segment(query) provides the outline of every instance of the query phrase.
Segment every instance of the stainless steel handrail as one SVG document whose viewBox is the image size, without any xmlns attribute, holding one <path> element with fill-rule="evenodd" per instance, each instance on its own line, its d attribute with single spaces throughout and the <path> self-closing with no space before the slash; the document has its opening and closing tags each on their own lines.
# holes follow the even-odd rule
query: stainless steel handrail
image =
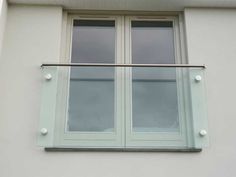
<svg viewBox="0 0 236 177">
<path fill-rule="evenodd" d="M 182 64 L 112 64 L 96 63 L 44 63 L 40 66 L 42 67 L 47 66 L 55 66 L 76 67 L 183 67 L 188 68 L 192 67 L 193 68 L 206 68 L 206 66 L 204 65 L 200 65 Z"/>
</svg>

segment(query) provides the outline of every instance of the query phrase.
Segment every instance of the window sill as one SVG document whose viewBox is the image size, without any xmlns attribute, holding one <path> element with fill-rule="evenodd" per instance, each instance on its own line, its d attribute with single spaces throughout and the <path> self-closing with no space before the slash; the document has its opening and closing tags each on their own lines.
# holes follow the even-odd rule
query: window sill
<svg viewBox="0 0 236 177">
<path fill-rule="evenodd" d="M 164 148 L 166 149 L 150 148 L 44 148 L 45 151 L 50 152 L 79 152 L 77 151 L 86 152 L 182 152 L 192 153 L 197 152 L 201 152 L 202 150 L 201 148 L 181 149 L 170 149 Z"/>
</svg>

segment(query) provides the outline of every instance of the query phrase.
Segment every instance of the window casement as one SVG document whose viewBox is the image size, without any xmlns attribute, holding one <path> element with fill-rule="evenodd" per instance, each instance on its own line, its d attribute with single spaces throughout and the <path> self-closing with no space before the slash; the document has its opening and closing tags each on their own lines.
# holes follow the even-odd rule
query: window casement
<svg viewBox="0 0 236 177">
<path fill-rule="evenodd" d="M 66 24 L 66 45 L 65 60 L 60 64 L 44 64 L 42 68 L 44 77 L 40 127 L 38 144 L 47 148 L 70 148 L 121 149 L 125 150 L 134 149 L 197 150 L 208 144 L 206 113 L 204 74 L 204 67 L 187 65 L 184 50 L 184 39 L 181 16 L 101 16 L 69 15 Z"/>
</svg>

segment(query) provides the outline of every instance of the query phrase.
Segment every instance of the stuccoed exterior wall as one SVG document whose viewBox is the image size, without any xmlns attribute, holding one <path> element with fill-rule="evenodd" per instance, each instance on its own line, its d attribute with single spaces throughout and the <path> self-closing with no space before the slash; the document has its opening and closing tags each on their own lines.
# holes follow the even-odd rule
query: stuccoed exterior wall
<svg viewBox="0 0 236 177">
<path fill-rule="evenodd" d="M 185 14 L 187 38 L 188 52 L 189 63 L 203 63 L 207 65 L 206 73 L 208 112 L 208 117 L 210 133 L 210 146 L 207 151 L 202 160 L 201 164 L 198 164 L 199 170 L 203 172 L 203 176 L 223 176 L 232 177 L 236 175 L 236 172 L 234 164 L 236 163 L 236 141 L 234 141 L 236 132 L 235 126 L 236 120 L 235 97 L 236 99 L 236 84 L 233 79 L 236 75 L 235 64 L 236 66 L 236 37 L 235 33 L 236 27 L 236 9 L 186 9 Z M 201 165 L 206 165 L 204 171 L 201 166 Z"/>
<path fill-rule="evenodd" d="M 0 57 L 1 55 L 2 47 L 4 36 L 5 29 L 5 25 L 7 17 L 7 13 L 8 5 L 6 0 L 0 0 Z"/>
<path fill-rule="evenodd" d="M 10 5 L 8 11 L 8 17 L 3 48 L 3 53 L 0 63 L 0 157 L 0 177 L 73 177 L 77 176 L 86 177 L 156 177 L 160 176 L 171 177 L 234 177 L 236 173 L 235 167 L 236 159 L 236 143 L 235 139 L 236 111 L 235 107 L 236 85 L 234 81 L 236 60 L 236 10 L 216 9 L 185 9 L 185 16 L 189 63 L 196 64 L 206 64 L 207 93 L 210 137 L 210 147 L 206 148 L 200 153 L 176 153 L 112 152 L 46 152 L 35 144 L 40 111 L 41 85 L 42 80 L 40 66 L 42 62 L 59 62 L 62 19 L 62 8 L 50 6 L 24 6 Z"/>
</svg>

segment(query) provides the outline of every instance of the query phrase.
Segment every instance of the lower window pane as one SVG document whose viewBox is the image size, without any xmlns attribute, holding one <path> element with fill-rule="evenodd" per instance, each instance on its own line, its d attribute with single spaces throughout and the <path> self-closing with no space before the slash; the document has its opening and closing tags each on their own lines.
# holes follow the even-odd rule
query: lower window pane
<svg viewBox="0 0 236 177">
<path fill-rule="evenodd" d="M 96 132 L 110 132 L 114 131 L 114 68 L 110 68 L 98 67 L 99 68 L 91 67 L 77 67 L 71 69 L 70 84 L 69 102 L 68 127 L 67 126 L 68 131 Z"/>
<path fill-rule="evenodd" d="M 132 128 L 134 132 L 174 132 L 179 131 L 179 123 L 178 108 L 177 91 L 176 74 L 174 68 L 133 68 L 132 71 Z"/>
</svg>

